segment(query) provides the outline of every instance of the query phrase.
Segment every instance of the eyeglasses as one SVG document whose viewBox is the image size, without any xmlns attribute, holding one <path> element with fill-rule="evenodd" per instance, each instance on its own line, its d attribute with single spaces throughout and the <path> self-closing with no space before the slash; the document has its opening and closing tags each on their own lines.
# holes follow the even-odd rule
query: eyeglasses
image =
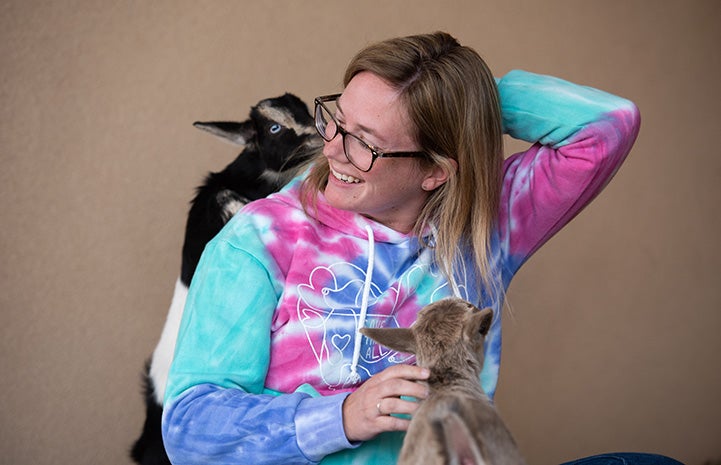
<svg viewBox="0 0 721 465">
<path fill-rule="evenodd" d="M 339 98 L 341 94 L 330 95 L 317 97 L 314 101 L 315 105 L 314 115 L 315 121 L 315 126 L 318 133 L 324 140 L 330 142 L 340 133 L 342 137 L 345 156 L 351 164 L 361 171 L 366 172 L 370 171 L 376 159 L 381 158 L 418 158 L 427 156 L 426 152 L 414 151 L 382 152 L 368 144 L 358 137 L 346 131 L 336 120 L 332 111 L 326 106 L 326 102 L 334 102 Z"/>
</svg>

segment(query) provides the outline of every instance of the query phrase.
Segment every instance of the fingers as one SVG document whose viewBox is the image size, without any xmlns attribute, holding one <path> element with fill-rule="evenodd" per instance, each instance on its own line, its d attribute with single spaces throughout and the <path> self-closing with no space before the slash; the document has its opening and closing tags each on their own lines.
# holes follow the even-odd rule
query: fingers
<svg viewBox="0 0 721 465">
<path fill-rule="evenodd" d="M 428 394 L 428 387 L 420 381 L 427 379 L 429 375 L 428 369 L 407 365 L 396 365 L 385 370 L 372 377 L 347 397 L 343 405 L 343 423 L 347 438 L 351 441 L 361 441 L 370 439 L 382 431 L 402 431 L 408 428 L 409 419 L 392 416 L 390 414 L 413 414 L 418 406 L 417 402 L 400 398 L 409 397 L 424 399 Z"/>
<path fill-rule="evenodd" d="M 403 399 L 395 397 L 387 397 L 379 400 L 376 407 L 379 416 L 395 414 L 413 414 L 418 407 L 418 402 Z"/>
<path fill-rule="evenodd" d="M 407 431 L 410 421 L 410 420 L 406 418 L 398 418 L 400 417 L 386 415 L 386 416 L 379 416 L 377 422 L 380 428 L 377 434 L 381 432 L 394 431 Z"/>
<path fill-rule="evenodd" d="M 371 379 L 375 379 L 379 381 L 397 378 L 412 380 L 424 380 L 428 378 L 430 373 L 428 369 L 412 365 L 402 365 L 395 365 L 388 368 L 373 376 Z"/>
<path fill-rule="evenodd" d="M 390 415 L 385 409 L 393 409 L 395 413 L 401 413 L 412 414 L 417 407 L 418 403 L 394 398 L 379 399 L 371 394 L 364 393 L 359 390 L 349 395 L 343 405 L 343 424 L 347 439 L 351 442 L 368 440 L 385 431 L 404 431 L 408 428 L 409 420 Z"/>
<path fill-rule="evenodd" d="M 422 382 L 429 377 L 429 372 L 427 369 L 408 365 L 397 365 L 384 370 L 371 378 L 360 388 L 364 388 L 374 395 L 379 399 L 390 397 L 402 397 L 400 396 L 414 397 L 420 399 L 427 397 L 428 392 L 428 388 L 426 384 Z"/>
<path fill-rule="evenodd" d="M 378 399 L 389 398 L 397 398 L 402 396 L 409 397 L 413 397 L 419 399 L 423 399 L 427 397 L 428 393 L 428 388 L 426 384 L 415 381 L 394 378 L 385 381 L 378 384 L 374 392 Z M 400 413 L 393 410 L 390 411 L 394 413 Z"/>
</svg>

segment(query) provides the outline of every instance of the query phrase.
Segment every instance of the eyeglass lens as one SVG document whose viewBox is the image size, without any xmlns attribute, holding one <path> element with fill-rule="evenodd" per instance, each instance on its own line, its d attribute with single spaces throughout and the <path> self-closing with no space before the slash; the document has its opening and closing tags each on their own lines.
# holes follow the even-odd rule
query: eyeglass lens
<svg viewBox="0 0 721 465">
<path fill-rule="evenodd" d="M 368 171 L 371 167 L 373 163 L 373 155 L 368 145 L 356 136 L 347 132 L 338 126 L 333 116 L 325 106 L 318 104 L 315 110 L 316 127 L 321 137 L 327 141 L 331 140 L 340 132 L 342 136 L 344 151 L 347 158 L 352 164 L 362 171 Z"/>
</svg>

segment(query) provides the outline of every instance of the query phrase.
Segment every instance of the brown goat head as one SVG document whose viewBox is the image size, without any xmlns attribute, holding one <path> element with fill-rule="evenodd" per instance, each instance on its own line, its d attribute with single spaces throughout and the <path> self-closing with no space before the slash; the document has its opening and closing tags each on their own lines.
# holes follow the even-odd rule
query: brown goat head
<svg viewBox="0 0 721 465">
<path fill-rule="evenodd" d="M 427 367 L 431 372 L 428 381 L 430 396 L 420 402 L 419 408 L 413 415 L 399 455 L 398 465 L 449 465 L 471 464 L 476 465 L 521 465 L 526 464 L 512 436 L 481 387 L 479 377 L 483 364 L 485 338 L 491 326 L 493 314 L 491 309 L 480 310 L 463 299 L 448 298 L 426 306 L 419 312 L 416 322 L 409 328 L 364 328 L 360 332 L 381 344 L 397 351 L 415 354 L 419 366 Z"/>
<path fill-rule="evenodd" d="M 467 301 L 457 298 L 447 298 L 424 307 L 419 313 L 415 324 L 409 328 L 362 328 L 361 332 L 380 344 L 395 350 L 416 355 L 418 365 L 439 370 L 447 366 L 467 365 L 470 370 L 477 375 L 482 368 L 484 355 L 483 348 L 484 339 L 490 328 L 493 314 L 490 308 L 481 310 Z M 469 348 L 473 356 L 469 358 Z"/>
</svg>

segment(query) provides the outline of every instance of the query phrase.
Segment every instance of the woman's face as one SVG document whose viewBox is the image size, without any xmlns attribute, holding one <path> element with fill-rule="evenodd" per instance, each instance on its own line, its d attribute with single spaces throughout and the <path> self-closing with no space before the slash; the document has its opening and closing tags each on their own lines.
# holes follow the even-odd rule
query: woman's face
<svg viewBox="0 0 721 465">
<path fill-rule="evenodd" d="M 410 232 L 430 192 L 445 181 L 437 181 L 439 168 L 423 168 L 418 159 L 410 158 L 378 158 L 369 172 L 361 172 L 349 162 L 344 153 L 342 138 L 339 133 L 332 141 L 326 142 L 323 151 L 329 163 L 331 173 L 324 193 L 327 200 L 333 207 L 355 212 L 373 219 L 391 228 L 404 233 Z M 359 137 L 365 142 L 383 152 L 404 151 L 417 151 L 421 149 L 412 137 L 411 124 L 405 107 L 398 98 L 398 92 L 377 76 L 369 72 L 361 72 L 351 80 L 338 100 L 336 119 L 345 130 Z"/>
</svg>

